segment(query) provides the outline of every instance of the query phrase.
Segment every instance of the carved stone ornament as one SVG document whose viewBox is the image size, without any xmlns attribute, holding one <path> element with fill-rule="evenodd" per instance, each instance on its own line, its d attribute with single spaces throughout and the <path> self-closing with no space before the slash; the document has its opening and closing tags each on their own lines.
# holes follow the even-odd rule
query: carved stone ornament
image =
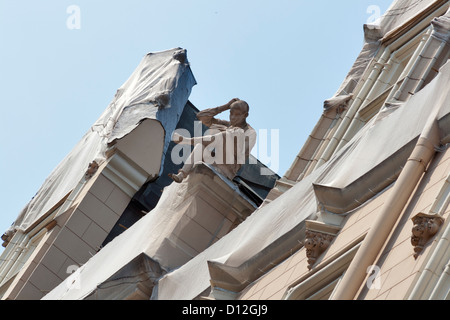
<svg viewBox="0 0 450 320">
<path fill-rule="evenodd" d="M 422 213 L 420 213 L 412 218 L 413 226 L 412 230 L 411 243 L 414 247 L 414 258 L 418 259 L 417 258 L 422 251 L 424 247 L 429 241 L 438 231 L 444 220 L 442 217 L 435 215 L 429 215 Z"/>
<path fill-rule="evenodd" d="M 316 261 L 319 256 L 328 248 L 334 237 L 333 235 L 310 230 L 306 230 L 306 237 L 304 247 L 305 245 L 308 265 L 308 269 L 310 270 Z"/>
<path fill-rule="evenodd" d="M 93 162 L 89 163 L 88 169 L 87 170 L 85 174 L 86 179 L 88 179 L 92 177 L 97 171 L 99 167 L 98 163 L 94 160 Z"/>
</svg>

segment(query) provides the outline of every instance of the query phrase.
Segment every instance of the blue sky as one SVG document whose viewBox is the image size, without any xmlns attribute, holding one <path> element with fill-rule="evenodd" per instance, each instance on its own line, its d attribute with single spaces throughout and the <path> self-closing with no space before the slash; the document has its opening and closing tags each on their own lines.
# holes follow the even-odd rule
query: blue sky
<svg viewBox="0 0 450 320">
<path fill-rule="evenodd" d="M 361 49 L 363 42 L 363 24 L 375 14 L 374 6 L 384 13 L 392 0 L 361 0 L 327 1 L 279 0 L 275 1 L 251 0 L 202 0 L 116 1 L 48 0 L 40 1 L 0 0 L 0 103 L 2 131 L 0 158 L 0 233 L 4 232 L 35 193 L 53 169 L 75 145 L 108 105 L 119 87 L 125 82 L 146 53 L 181 47 L 186 49 L 193 73 L 198 83 L 192 90 L 190 101 L 200 109 L 221 105 L 235 97 L 246 100 L 251 107 L 248 122 L 256 129 L 279 130 L 279 168 L 267 163 L 281 175 L 285 173 L 308 137 L 322 112 L 323 101 L 335 94 Z M 66 9 L 71 5 L 77 5 L 80 11 L 80 29 L 68 29 L 67 21 L 71 16 Z"/>
</svg>

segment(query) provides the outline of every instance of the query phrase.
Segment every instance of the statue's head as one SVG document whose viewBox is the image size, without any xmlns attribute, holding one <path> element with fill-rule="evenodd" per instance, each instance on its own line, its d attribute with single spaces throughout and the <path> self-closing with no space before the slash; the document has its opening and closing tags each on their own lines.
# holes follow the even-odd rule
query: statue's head
<svg viewBox="0 0 450 320">
<path fill-rule="evenodd" d="M 249 111 L 249 106 L 246 102 L 242 100 L 238 100 L 231 104 L 230 109 L 230 122 L 232 126 L 241 126 L 246 124 L 246 118 L 248 117 Z"/>
</svg>

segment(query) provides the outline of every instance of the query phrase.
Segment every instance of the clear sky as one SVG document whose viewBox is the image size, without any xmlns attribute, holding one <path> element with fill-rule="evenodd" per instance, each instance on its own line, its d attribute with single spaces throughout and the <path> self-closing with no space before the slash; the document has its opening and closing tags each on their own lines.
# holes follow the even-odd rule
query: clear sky
<svg viewBox="0 0 450 320">
<path fill-rule="evenodd" d="M 323 101 L 335 94 L 361 49 L 363 42 L 363 24 L 389 7 L 391 0 L 346 0 L 342 1 L 266 0 L 146 0 L 113 1 L 99 0 L 44 0 L 40 1 L 0 0 L 0 108 L 1 112 L 0 185 L 0 235 L 8 228 L 54 168 L 65 157 L 113 99 L 115 92 L 128 78 L 146 53 L 181 47 L 186 49 L 191 67 L 198 84 L 193 88 L 190 100 L 199 110 L 223 104 L 236 97 L 247 101 L 251 107 L 248 122 L 256 129 L 279 130 L 279 166 L 265 162 L 280 175 L 284 174 L 303 145 L 322 113 Z M 74 4 L 79 11 L 68 10 Z"/>
</svg>

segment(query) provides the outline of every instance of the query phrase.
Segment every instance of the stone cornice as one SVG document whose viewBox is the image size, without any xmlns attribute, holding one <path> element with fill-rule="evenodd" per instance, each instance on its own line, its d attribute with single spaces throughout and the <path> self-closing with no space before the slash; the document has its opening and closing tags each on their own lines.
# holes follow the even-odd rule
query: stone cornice
<svg viewBox="0 0 450 320">
<path fill-rule="evenodd" d="M 434 18 L 431 23 L 433 27 L 433 31 L 431 35 L 433 37 L 441 41 L 449 43 L 450 39 L 450 13 L 448 12 L 447 11 L 446 15 Z"/>
</svg>

